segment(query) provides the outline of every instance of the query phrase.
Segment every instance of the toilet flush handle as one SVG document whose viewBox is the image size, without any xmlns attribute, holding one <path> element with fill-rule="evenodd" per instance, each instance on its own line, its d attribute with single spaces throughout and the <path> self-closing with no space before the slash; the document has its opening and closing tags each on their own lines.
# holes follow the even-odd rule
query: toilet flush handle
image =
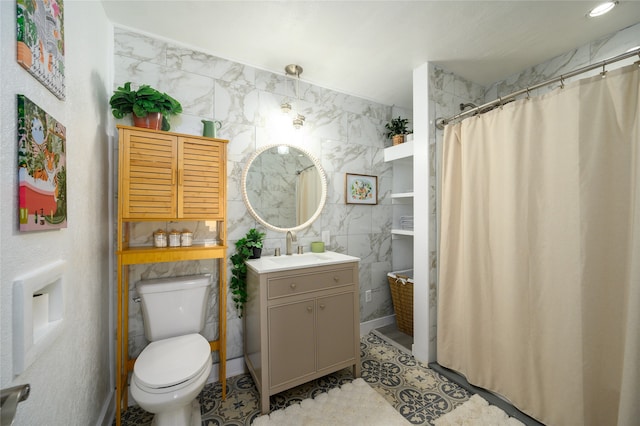
<svg viewBox="0 0 640 426">
<path fill-rule="evenodd" d="M 136 298 L 135 296 L 132 300 L 134 301 L 132 302 L 139 303 L 140 303 L 141 299 L 138 295 Z"/>
</svg>

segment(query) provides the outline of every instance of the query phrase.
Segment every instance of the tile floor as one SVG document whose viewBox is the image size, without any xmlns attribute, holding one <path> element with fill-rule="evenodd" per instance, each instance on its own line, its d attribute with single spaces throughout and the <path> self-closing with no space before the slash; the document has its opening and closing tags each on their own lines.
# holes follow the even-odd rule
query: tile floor
<svg viewBox="0 0 640 426">
<path fill-rule="evenodd" d="M 435 419 L 465 402 L 470 396 L 469 392 L 443 376 L 414 359 L 407 351 L 389 343 L 375 333 L 371 333 L 361 338 L 361 348 L 362 378 L 381 394 L 406 418 L 414 425 L 431 425 Z M 202 412 L 202 426 L 249 426 L 255 418 L 259 416 L 259 396 L 249 373 L 227 379 L 227 397 L 225 401 L 220 401 L 221 387 L 220 382 L 207 385 L 199 396 Z M 353 379 L 351 369 L 348 368 L 329 375 L 271 397 L 271 410 L 279 409 L 339 386 Z M 135 406 L 126 410 L 122 416 L 122 426 L 147 426 L 151 424 L 152 415 Z"/>
</svg>

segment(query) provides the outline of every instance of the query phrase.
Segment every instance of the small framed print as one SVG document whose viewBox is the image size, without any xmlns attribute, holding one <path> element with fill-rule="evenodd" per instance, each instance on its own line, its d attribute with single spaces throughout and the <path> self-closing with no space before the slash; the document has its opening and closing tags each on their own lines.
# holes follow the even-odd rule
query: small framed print
<svg viewBox="0 0 640 426">
<path fill-rule="evenodd" d="M 346 176 L 345 194 L 346 198 L 346 204 L 354 204 L 377 205 L 377 176 L 353 174 L 347 173 Z"/>
</svg>

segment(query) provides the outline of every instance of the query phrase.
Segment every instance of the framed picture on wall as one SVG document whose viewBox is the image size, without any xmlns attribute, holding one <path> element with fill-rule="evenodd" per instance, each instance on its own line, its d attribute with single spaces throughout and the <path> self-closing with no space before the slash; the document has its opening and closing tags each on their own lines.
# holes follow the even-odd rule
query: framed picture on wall
<svg viewBox="0 0 640 426">
<path fill-rule="evenodd" d="M 346 173 L 345 188 L 346 204 L 354 204 L 377 205 L 377 176 L 354 174 Z"/>
<path fill-rule="evenodd" d="M 61 100 L 65 100 L 65 58 L 64 35 L 64 9 L 63 0 L 16 0 L 17 22 L 17 32 L 16 36 L 17 48 L 17 62 Z"/>
<path fill-rule="evenodd" d="M 67 227 L 66 164 L 66 130 L 64 126 L 23 95 L 17 95 L 18 143 L 19 222 L 19 231 L 37 231 L 63 228 Z"/>
</svg>

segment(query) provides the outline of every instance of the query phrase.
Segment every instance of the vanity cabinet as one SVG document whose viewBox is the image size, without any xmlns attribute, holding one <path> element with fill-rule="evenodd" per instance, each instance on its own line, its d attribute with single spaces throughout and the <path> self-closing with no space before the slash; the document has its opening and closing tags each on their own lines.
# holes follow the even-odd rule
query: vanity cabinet
<svg viewBox="0 0 640 426">
<path fill-rule="evenodd" d="M 128 339 L 129 327 L 129 269 L 130 265 L 212 259 L 218 265 L 218 298 L 219 302 L 218 339 L 209 342 L 211 350 L 219 353 L 219 377 L 222 384 L 222 399 L 226 397 L 226 270 L 226 152 L 227 140 L 215 139 L 118 125 L 119 151 L 118 168 L 117 265 L 117 320 L 116 347 L 116 426 L 120 426 L 122 409 L 127 406 L 128 399 L 127 384 L 136 359 L 129 357 Z M 174 222 L 187 221 L 208 221 L 217 222 L 217 237 L 220 243 L 215 245 L 195 244 L 187 247 L 130 246 L 131 223 L 146 221 Z"/>
<path fill-rule="evenodd" d="M 347 367 L 352 366 L 354 377 L 360 377 L 359 317 L 358 282 L 358 261 L 261 273 L 249 267 L 247 277 L 248 299 L 244 314 L 244 336 L 245 360 L 261 395 L 261 410 L 263 414 L 269 412 L 269 396 Z"/>
</svg>

